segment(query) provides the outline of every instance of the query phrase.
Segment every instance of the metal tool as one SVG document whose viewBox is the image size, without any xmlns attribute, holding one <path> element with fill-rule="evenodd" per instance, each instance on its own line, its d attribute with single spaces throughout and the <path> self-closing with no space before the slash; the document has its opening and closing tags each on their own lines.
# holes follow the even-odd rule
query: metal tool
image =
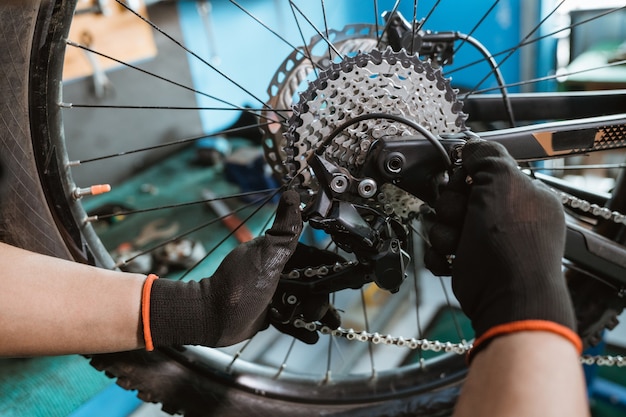
<svg viewBox="0 0 626 417">
<path fill-rule="evenodd" d="M 112 89 L 113 85 L 100 63 L 96 55 L 88 50 L 82 49 L 85 56 L 91 65 L 93 72 L 92 76 L 95 96 L 99 99 L 103 99 L 108 89 Z M 86 31 L 81 34 L 81 42 L 86 48 L 91 48 L 93 42 L 93 38 L 90 32 Z"/>
<path fill-rule="evenodd" d="M 144 226 L 140 233 L 133 242 L 134 246 L 140 247 L 158 239 L 167 239 L 173 237 L 178 232 L 180 227 L 178 222 L 175 222 L 166 227 L 162 227 L 165 223 L 167 219 L 157 219 Z"/>
<path fill-rule="evenodd" d="M 203 23 L 206 33 L 206 39 L 209 45 L 209 61 L 212 65 L 219 66 L 222 62 L 217 50 L 217 44 L 215 41 L 216 37 L 213 30 L 214 26 L 212 21 L 213 17 L 212 5 L 209 0 L 199 0 L 196 2 L 197 6 L 198 12 L 202 18 Z"/>
<path fill-rule="evenodd" d="M 202 192 L 203 197 L 207 200 L 208 206 L 212 209 L 222 222 L 232 233 L 240 243 L 246 242 L 251 240 L 255 237 L 248 228 L 232 211 L 222 200 L 218 199 L 216 195 L 211 191 L 205 188 Z"/>
</svg>

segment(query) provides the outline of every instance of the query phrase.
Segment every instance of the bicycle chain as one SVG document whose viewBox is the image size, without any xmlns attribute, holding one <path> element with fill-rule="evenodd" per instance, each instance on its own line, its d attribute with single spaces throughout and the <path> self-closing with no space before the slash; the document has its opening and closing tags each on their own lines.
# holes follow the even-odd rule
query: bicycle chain
<svg viewBox="0 0 626 417">
<path fill-rule="evenodd" d="M 618 224 L 626 225 L 626 215 L 616 211 L 612 211 L 608 208 L 593 204 L 588 201 L 579 198 L 566 193 L 559 190 L 551 189 L 560 198 L 563 205 L 592 215 L 597 218 L 601 218 L 606 220 L 610 220 Z"/>
<path fill-rule="evenodd" d="M 465 340 L 455 343 L 436 340 L 420 339 L 411 337 L 407 338 L 381 334 L 377 332 L 372 333 L 339 327 L 335 329 L 313 322 L 306 322 L 301 319 L 295 319 L 291 324 L 297 328 L 303 328 L 311 332 L 318 331 L 322 334 L 344 338 L 350 341 L 357 341 L 366 343 L 390 345 L 416 350 L 452 353 L 462 355 L 466 354 L 472 349 L 473 345 Z M 626 215 L 597 205 L 555 189 L 550 189 L 560 197 L 563 205 L 568 206 L 607 220 L 611 219 L 616 223 L 626 225 Z M 336 272 L 359 263 L 353 260 L 331 265 L 323 265 L 314 268 L 310 267 L 292 270 L 288 273 L 281 274 L 283 278 L 298 279 L 303 276 L 308 277 L 319 277 L 328 275 L 331 271 Z M 580 362 L 584 365 L 611 366 L 626 367 L 626 357 L 619 355 L 581 355 Z"/>
<path fill-rule="evenodd" d="M 292 324 L 297 328 L 304 328 L 310 331 L 318 331 L 323 334 L 326 334 L 337 337 L 342 337 L 351 340 L 376 344 L 394 345 L 400 347 L 406 347 L 413 350 L 418 349 L 425 351 L 431 350 L 436 352 L 443 351 L 450 353 L 465 354 L 472 348 L 472 344 L 464 341 L 459 343 L 443 342 L 436 340 L 396 337 L 389 335 L 382 335 L 376 332 L 370 333 L 363 331 L 355 331 L 353 328 L 347 329 L 340 327 L 335 330 L 317 323 L 307 322 L 297 318 Z"/>
<path fill-rule="evenodd" d="M 407 348 L 415 350 L 452 353 L 460 355 L 466 354 L 472 349 L 473 344 L 466 341 L 455 343 L 424 339 L 397 337 L 389 335 L 380 334 L 376 332 L 372 333 L 364 331 L 357 331 L 351 328 L 347 329 L 340 327 L 336 329 L 332 329 L 327 326 L 312 322 L 306 322 L 300 319 L 295 319 L 292 324 L 297 328 L 303 328 L 309 331 L 319 331 L 320 333 L 336 337 L 342 337 L 350 341 L 355 341 L 367 343 L 390 345 Z M 626 357 L 619 355 L 581 355 L 580 360 L 581 364 L 586 365 L 609 366 L 626 367 Z"/>
<path fill-rule="evenodd" d="M 357 265 L 359 263 L 356 261 L 347 261 L 342 263 L 338 262 L 332 265 L 324 265 L 313 268 L 314 267 L 298 268 L 292 269 L 290 272 L 281 274 L 281 278 L 290 279 L 298 279 L 302 277 L 320 277 L 328 275 L 331 271 L 334 272 L 338 272 L 348 267 Z"/>
</svg>

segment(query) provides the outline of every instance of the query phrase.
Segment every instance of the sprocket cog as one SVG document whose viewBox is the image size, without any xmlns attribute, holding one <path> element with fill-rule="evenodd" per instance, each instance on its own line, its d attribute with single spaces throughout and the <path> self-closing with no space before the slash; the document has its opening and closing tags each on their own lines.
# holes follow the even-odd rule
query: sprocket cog
<svg viewBox="0 0 626 417">
<path fill-rule="evenodd" d="M 326 144 L 326 139 L 343 124 L 361 115 L 379 113 L 400 116 L 418 123 L 436 135 L 454 134 L 466 130 L 465 123 L 466 116 L 462 111 L 462 103 L 457 100 L 457 91 L 450 86 L 450 80 L 444 78 L 439 69 L 415 55 L 409 55 L 404 51 L 394 52 L 390 47 L 383 51 L 374 50 L 368 53 L 361 53 L 333 64 L 319 75 L 300 96 L 299 102 L 294 106 L 286 134 L 285 158 L 284 162 L 289 180 L 303 191 L 315 191 L 316 185 L 307 161 L 313 152 L 324 145 L 323 158 L 355 176 L 364 162 L 371 145 L 378 139 L 396 140 L 408 135 L 419 135 L 407 125 L 385 119 L 370 119 L 353 124 L 338 134 L 330 143 Z M 404 219 L 419 208 L 421 201 L 390 184 L 386 184 L 376 201 L 386 201 L 385 212 L 392 212 Z"/>
</svg>

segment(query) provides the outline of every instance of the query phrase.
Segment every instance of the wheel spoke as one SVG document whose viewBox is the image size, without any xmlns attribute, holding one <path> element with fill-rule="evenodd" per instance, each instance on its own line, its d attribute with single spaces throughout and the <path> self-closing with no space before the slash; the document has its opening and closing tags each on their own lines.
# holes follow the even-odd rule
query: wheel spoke
<svg viewBox="0 0 626 417">
<path fill-rule="evenodd" d="M 495 8 L 499 4 L 500 0 L 495 0 L 494 2 L 486 12 L 482 14 L 481 18 L 478 21 L 468 33 L 467 36 L 468 38 L 473 36 L 474 33 L 482 24 Z M 461 42 L 455 49 L 453 54 L 457 54 L 462 47 L 466 42 L 465 37 Z"/>
<path fill-rule="evenodd" d="M 84 45 L 79 44 L 68 39 L 66 43 L 71 46 L 77 48 L 113 61 L 126 67 L 140 72 L 151 77 L 158 79 L 184 89 L 230 106 L 234 110 L 246 110 L 229 102 L 193 88 L 164 77 L 131 64 L 90 48 Z M 71 104 L 61 104 L 61 107 L 92 107 L 113 108 L 117 106 L 81 105 Z M 137 107 L 140 108 L 161 108 L 159 107 Z M 127 107 L 119 106 L 119 108 L 134 108 L 131 106 Z M 162 107 L 167 109 L 174 108 L 172 107 Z M 194 110 L 198 108 L 190 108 Z"/>
<path fill-rule="evenodd" d="M 460 322 L 458 318 L 458 315 L 455 309 L 451 309 L 452 314 L 451 314 L 455 329 L 461 341 L 465 341 L 467 340 L 461 327 Z M 448 306 L 452 306 L 451 299 L 449 295 L 449 292 L 442 277 L 438 277 L 443 293 L 445 297 L 447 307 Z"/>
<path fill-rule="evenodd" d="M 275 122 L 270 122 L 268 123 L 261 123 L 253 125 L 248 125 L 240 127 L 225 129 L 215 133 L 197 135 L 161 144 L 148 146 L 121 152 L 96 157 L 86 158 L 79 160 L 70 161 L 68 166 L 76 166 L 89 163 L 133 154 L 148 151 L 174 146 L 192 143 L 204 138 L 227 136 L 250 129 L 252 127 L 260 128 L 268 126 Z"/>
<path fill-rule="evenodd" d="M 391 19 L 388 19 L 382 31 L 379 34 L 377 29 L 377 35 L 378 36 L 376 48 L 380 48 L 383 37 L 385 33 L 387 33 L 389 26 L 391 23 Z M 396 12 L 398 8 L 400 5 L 400 0 L 396 0 L 393 7 L 390 12 L 388 16 L 393 16 Z"/>
<path fill-rule="evenodd" d="M 292 0 L 290 0 L 290 5 L 292 8 L 295 17 L 296 10 L 300 16 L 305 19 L 310 26 L 324 41 L 327 44 L 328 48 L 333 50 L 338 57 L 342 58 L 342 55 L 328 38 L 309 18 Z"/>
<path fill-rule="evenodd" d="M 527 39 L 513 47 L 507 48 L 498 52 L 492 53 L 490 56 L 494 58 L 514 52 L 523 48 L 553 37 L 559 34 L 570 30 L 582 25 L 590 23 L 600 18 L 620 11 L 621 10 L 626 9 L 626 6 L 620 6 L 599 13 L 589 18 L 569 25 L 555 30 L 549 33 L 531 39 Z M 445 76 L 448 77 L 460 71 L 466 70 L 470 68 L 483 63 L 484 59 L 479 59 L 443 72 Z M 489 90 L 482 89 L 474 92 L 475 95 Z"/>
<path fill-rule="evenodd" d="M 161 205 L 154 207 L 123 211 L 118 211 L 114 213 L 92 216 L 94 217 L 88 220 L 92 222 L 94 221 L 103 220 L 118 216 L 125 216 L 156 211 L 183 207 L 201 204 L 206 204 L 215 201 L 221 201 L 225 200 L 251 196 L 255 195 L 272 193 L 272 196 L 276 194 L 281 188 L 273 188 L 271 189 L 260 190 L 240 193 L 233 193 L 226 196 L 205 199 L 166 205 Z M 253 206 L 262 201 L 262 199 L 259 199 L 251 203 L 245 205 L 232 212 L 232 214 Z"/>
<path fill-rule="evenodd" d="M 539 30 L 547 19 L 555 13 L 566 0 L 561 0 L 553 9 L 553 10 L 542 19 L 521 41 L 518 45 L 513 48 L 504 58 L 503 57 L 494 69 L 493 69 L 480 80 L 466 95 L 466 97 L 471 95 L 477 92 L 480 87 L 490 76 L 494 74 L 496 69 L 501 67 L 514 53 L 518 51 L 521 46 L 534 34 Z"/>
<path fill-rule="evenodd" d="M 249 201 L 255 196 L 262 196 L 249 203 L 241 203 L 231 208 L 227 215 L 217 215 L 209 220 L 201 214 L 200 221 L 194 219 L 192 228 L 187 223 L 182 232 L 146 247 L 142 246 L 140 252 L 117 262 L 116 266 L 122 267 L 143 255 L 152 253 L 171 242 L 190 237 L 194 232 L 216 225 L 231 214 L 245 213 L 238 227 L 249 227 L 263 231 L 267 229 L 275 215 L 275 210 L 270 209 L 275 196 L 284 189 L 295 188 L 303 198 L 303 213 L 307 214 L 307 198 L 312 198 L 324 188 L 325 178 L 317 177 L 309 165 L 311 153 L 344 140 L 339 134 L 344 130 L 354 129 L 355 131 L 363 127 L 379 126 L 376 122 L 388 122 L 391 127 L 421 126 L 422 136 L 427 136 L 442 147 L 438 139 L 446 134 L 435 133 L 432 124 L 426 129 L 419 119 L 421 114 L 400 118 L 395 113 L 396 109 L 379 107 L 374 99 L 371 107 L 353 119 L 347 118 L 335 128 L 325 126 L 317 131 L 312 126 L 327 123 L 327 119 L 311 112 L 311 119 L 298 119 L 301 114 L 309 111 L 302 103 L 330 110 L 336 105 L 335 112 L 347 111 L 348 107 L 332 101 L 335 92 L 338 96 L 345 93 L 346 101 L 355 90 L 338 88 L 326 90 L 321 81 L 328 82 L 335 80 L 327 75 L 333 68 L 343 68 L 338 74 L 350 78 L 359 66 L 347 69 L 356 54 L 372 59 L 372 65 L 364 67 L 367 74 L 357 82 L 363 84 L 371 83 L 378 74 L 374 73 L 379 62 L 373 63 L 378 52 L 386 49 L 391 19 L 382 24 L 378 0 L 367 5 L 373 10 L 373 19 L 369 10 L 359 13 L 359 20 L 366 14 L 364 21 L 347 22 L 344 27 L 337 27 L 334 3 L 324 1 L 309 3 L 300 0 L 288 0 L 275 6 L 281 8 L 277 12 L 287 13 L 288 6 L 292 16 L 279 21 L 289 30 L 277 30 L 276 20 L 261 19 L 264 13 L 256 13 L 257 5 L 245 7 L 236 0 L 229 0 L 228 12 L 242 17 L 247 27 L 228 28 L 234 32 L 223 38 L 214 37 L 225 44 L 213 44 L 212 40 L 208 40 L 212 52 L 219 46 L 221 58 L 230 57 L 225 50 L 233 48 L 233 56 L 249 58 L 246 63 L 250 68 L 241 69 L 242 63 L 233 58 L 231 63 L 227 58 L 224 65 L 204 58 L 197 51 L 200 50 L 189 38 L 187 31 L 184 37 L 192 46 L 176 39 L 177 36 L 160 29 L 155 22 L 160 23 L 156 16 L 154 21 L 135 12 L 124 0 L 115 1 L 139 19 L 138 24 L 147 29 L 143 23 L 166 38 L 165 43 L 182 55 L 189 55 L 188 66 L 198 67 L 211 77 L 210 87 L 199 87 L 203 83 L 198 81 L 204 74 L 191 73 L 193 82 L 177 80 L 142 68 L 87 46 L 66 40 L 68 50 L 72 47 L 119 64 L 135 76 L 141 76 L 161 86 L 163 82 L 175 87 L 166 86 L 178 94 L 194 96 L 191 100 L 198 100 L 196 105 L 187 101 L 169 100 L 173 103 L 152 100 L 150 95 L 136 97 L 146 105 L 134 103 L 134 97 L 93 103 L 90 100 L 77 100 L 73 98 L 54 104 L 61 110 L 77 109 L 66 113 L 71 118 L 76 114 L 131 114 L 139 119 L 152 110 L 157 118 L 166 114 L 175 114 L 174 118 L 198 114 L 204 127 L 205 117 L 228 118 L 234 110 L 254 119 L 253 123 L 243 126 L 234 123 L 231 128 L 197 128 L 194 123 L 188 127 L 191 133 L 182 130 L 167 141 L 150 145 L 160 139 L 157 137 L 145 137 L 145 143 L 139 144 L 130 141 L 134 131 L 114 138 L 119 143 L 133 143 L 120 149 L 127 151 L 111 152 L 120 148 L 95 147 L 86 157 L 69 162 L 70 169 L 78 166 L 146 152 L 145 160 L 148 161 L 151 155 L 162 156 L 163 152 L 154 152 L 169 147 L 178 152 L 178 145 L 192 144 L 206 138 L 226 136 L 235 150 L 240 143 L 237 139 L 241 135 L 245 147 L 251 145 L 243 133 L 250 128 L 262 132 L 262 142 L 274 178 L 282 180 L 284 185 L 277 187 L 269 185 L 258 191 L 239 191 L 213 198 L 192 199 L 188 197 L 150 204 L 147 194 L 128 204 L 134 208 L 87 218 L 88 227 L 109 227 L 117 216 L 130 216 L 162 211 L 159 214 L 177 216 L 177 210 L 194 205 L 204 205 L 216 201 L 240 198 Z M 417 352 L 411 353 L 406 358 L 390 358 L 401 354 L 386 354 L 391 350 L 397 352 L 398 346 L 385 346 L 393 336 L 403 336 L 405 339 L 418 337 L 420 339 L 431 337 L 433 318 L 442 314 L 432 314 L 450 310 L 444 320 L 450 320 L 454 328 L 444 337 L 449 337 L 451 343 L 464 343 L 468 337 L 463 314 L 459 313 L 449 289 L 449 283 L 443 278 L 438 278 L 439 284 L 424 277 L 424 267 L 420 261 L 422 245 L 429 245 L 429 239 L 420 222 L 419 216 L 413 220 L 418 210 L 411 208 L 407 217 L 392 211 L 390 215 L 383 200 L 356 197 L 355 201 L 348 201 L 397 219 L 402 232 L 394 231 L 402 239 L 402 246 L 410 255 L 412 264 L 406 271 L 411 276 L 396 295 L 384 294 L 384 302 L 371 299 L 369 288 L 378 290 L 372 282 L 374 268 L 367 270 L 363 277 L 350 277 L 352 280 L 343 290 L 329 293 L 331 304 L 336 307 L 347 327 L 355 326 L 353 337 L 342 338 L 320 333 L 320 343 L 310 346 L 298 342 L 292 335 L 273 333 L 263 333 L 237 347 L 220 349 L 199 349 L 210 367 L 217 352 L 229 355 L 225 361 L 219 361 L 218 373 L 222 375 L 224 367 L 233 380 L 228 382 L 235 386 L 241 382 L 249 392 L 256 392 L 255 379 L 263 380 L 268 375 L 272 382 L 258 391 L 275 385 L 277 388 L 275 392 L 270 390 L 268 398 L 282 397 L 284 388 L 288 390 L 291 383 L 310 384 L 315 395 L 328 395 L 330 403 L 338 398 L 331 391 L 336 387 L 351 394 L 351 382 L 359 380 L 364 391 L 371 389 L 365 396 L 358 390 L 353 390 L 359 401 L 377 401 L 379 395 L 395 395 L 396 384 L 402 385 L 412 378 L 422 384 L 438 383 L 440 373 L 434 371 L 440 361 L 431 359 L 435 355 L 447 364 L 453 354 L 422 352 L 421 347 L 429 347 L 428 344 L 421 345 Z M 521 39 L 516 39 L 515 46 L 494 53 L 478 42 L 474 35 L 483 31 L 488 18 L 493 18 L 502 2 L 495 0 L 484 6 L 484 10 L 467 24 L 472 27 L 467 34 L 455 31 L 456 37 L 451 44 L 456 66 L 452 70 L 442 67 L 440 74 L 446 77 L 471 68 L 481 68 L 480 73 L 470 81 L 473 86 L 469 92 L 457 96 L 456 92 L 450 94 L 455 96 L 458 106 L 461 107 L 461 101 L 475 95 L 499 90 L 500 94 L 490 101 L 491 106 L 498 107 L 498 127 L 503 121 L 515 126 L 514 107 L 516 95 L 512 93 L 510 101 L 507 89 L 625 64 L 626 59 L 597 67 L 522 80 L 517 79 L 507 83 L 500 68 L 523 49 L 584 23 L 580 22 L 538 36 L 541 26 L 559 11 L 565 0 L 561 0 L 549 13 Z M 396 55 L 413 59 L 413 52 L 422 54 L 421 62 L 427 62 L 428 69 L 438 70 L 419 45 L 424 32 L 431 26 L 436 27 L 435 21 L 446 6 L 445 2 L 434 0 L 428 2 L 428 7 L 418 7 L 418 0 L 393 2 L 389 17 L 401 9 L 410 20 L 402 39 L 405 51 Z M 339 259 L 347 259 L 361 267 L 368 258 L 355 250 L 351 252 L 357 244 L 347 239 L 347 243 L 331 233 L 312 229 L 317 227 L 312 220 L 303 235 L 311 246 L 334 253 Z M 228 249 L 234 242 L 232 228 L 223 235 L 206 237 L 201 232 L 202 242 L 208 241 L 206 254 L 185 271 L 175 271 L 172 279 L 197 279 L 204 270 L 222 256 L 220 251 Z M 217 189 L 238 190 L 235 183 L 228 183 L 220 165 L 211 166 L 186 165 L 178 173 L 182 183 L 189 170 L 189 176 L 198 175 L 199 181 L 225 181 L 218 184 Z M 542 171 L 569 171 L 579 169 L 624 169 L 626 164 L 591 164 L 591 165 L 531 166 L 526 169 L 539 172 L 537 178 Z M 300 121 L 307 120 L 310 130 L 300 134 L 306 138 L 295 144 L 284 139 L 290 134 L 287 131 Z M 391 81 L 389 85 L 381 85 L 381 102 L 392 87 L 399 91 L 409 90 L 402 84 L 404 75 L 400 75 L 399 69 L 395 79 L 390 74 L 384 74 Z M 272 41 L 263 45 L 263 59 L 256 59 L 254 52 L 247 52 L 261 43 L 256 43 L 255 35 L 261 33 Z M 342 147 L 338 145 L 336 152 L 340 161 L 342 152 L 346 149 L 354 153 L 345 159 L 364 155 L 352 150 L 370 143 L 356 142 Z M 337 163 L 341 171 L 347 171 L 356 179 L 363 172 L 355 162 L 353 170 L 352 162 L 341 165 Z M 261 75 L 265 66 L 272 71 L 272 78 L 267 89 L 268 99 L 265 100 L 264 86 L 265 74 Z M 372 343 L 357 343 L 366 332 L 371 342 L 373 334 L 380 332 L 376 346 Z M 589 22 L 626 8 L 626 6 L 614 8 L 587 19 Z M 317 90 L 313 90 L 315 98 L 324 96 L 324 100 L 309 99 L 304 90 L 319 82 Z M 470 63 L 466 57 L 478 50 L 483 57 Z M 314 257 L 306 260 L 311 270 L 321 266 Z M 260 154 L 261 147 L 255 136 L 254 157 Z M 494 77 L 498 86 L 493 87 L 484 85 L 490 77 Z M 134 218 L 128 224 L 136 225 L 150 216 Z M 309 188 L 301 187 L 304 176 L 310 175 Z M 400 335 L 390 334 L 385 340 L 386 332 L 395 332 L 397 328 L 408 333 Z M 112 160 L 132 166 L 132 158 Z M 186 157 L 195 149 L 183 149 L 180 154 Z M 344 199 L 340 192 L 331 198 L 332 201 Z M 437 291 L 436 300 L 430 300 L 431 291 Z M 314 279 L 323 279 L 324 273 L 313 272 L 318 275 Z M 249 107 L 241 98 L 255 102 Z M 453 87 L 448 80 L 444 81 L 451 92 Z M 290 159 L 284 155 L 302 152 Z M 378 51 L 369 52 L 375 43 Z M 107 203 L 116 199 L 95 200 Z M 317 396 L 306 400 L 310 402 L 317 401 Z M 488 65 L 489 68 L 484 70 L 477 65 Z M 443 115 L 455 123 L 451 115 Z M 355 275 L 356 267 L 348 273 Z M 371 132 L 360 132 L 366 137 Z M 491 120 L 478 120 L 490 124 Z M 239 45 L 231 45 L 230 42 L 239 42 Z M 195 134 L 204 130 L 210 133 Z M 470 100 L 464 106 L 470 108 Z M 249 372 L 254 378 L 246 378 Z M 361 284 L 366 281 L 370 287 Z M 246 162 L 252 159 L 241 158 Z M 81 170 L 75 173 L 78 178 Z M 228 65 L 239 66 L 234 69 Z"/>
<path fill-rule="evenodd" d="M 424 27 L 427 22 L 431 17 L 435 11 L 436 10 L 437 10 L 441 0 L 437 0 L 431 8 L 427 15 L 420 21 L 417 27 L 417 31 L 421 30 Z M 413 21 L 413 25 L 418 22 Z"/>
<path fill-rule="evenodd" d="M 379 15 L 380 17 L 378 5 L 378 0 L 373 0 L 373 11 L 374 13 L 373 20 L 375 27 L 375 33 L 379 42 Z"/>
<path fill-rule="evenodd" d="M 418 29 L 415 23 L 416 21 L 417 23 L 417 14 L 418 2 L 419 1 L 415 0 L 413 2 L 413 13 L 411 23 L 412 21 L 412 30 L 411 28 L 412 33 L 411 46 L 409 49 L 409 53 L 412 55 L 416 53 L 415 48 L 415 43 L 416 35 L 418 31 Z"/>
<path fill-rule="evenodd" d="M 241 224 L 239 224 L 236 229 L 231 231 L 217 243 L 213 248 L 208 251 L 206 255 L 180 277 L 181 281 L 185 277 L 195 268 L 203 262 L 219 247 L 235 233 L 237 229 L 244 226 L 252 217 L 258 213 L 260 209 L 274 197 L 280 188 L 272 193 L 269 197 L 261 198 L 251 203 L 242 206 L 234 210 L 229 213 L 212 219 L 199 225 L 187 230 L 168 239 L 160 242 L 128 258 L 118 261 L 116 267 L 121 267 L 143 255 L 151 253 L 167 244 L 181 239 L 193 233 L 208 227 L 221 221 L 233 214 L 239 213 L 245 209 L 256 206 L 255 210 L 244 218 Z M 160 207 L 146 210 L 142 212 L 158 210 L 162 208 Z M 184 205 L 197 204 L 196 201 L 191 203 L 183 203 Z M 120 215 L 118 213 L 113 215 Z M 209 199 L 208 202 L 213 200 Z"/>
<path fill-rule="evenodd" d="M 287 362 L 290 356 L 294 346 L 296 342 L 296 338 L 292 338 L 291 342 L 287 351 L 283 359 L 281 364 L 278 368 L 278 369 L 274 377 L 274 379 L 278 379 L 287 366 Z"/>
<path fill-rule="evenodd" d="M 188 48 L 179 41 L 161 29 L 151 21 L 142 16 L 122 0 L 114 0 L 124 8 L 152 27 L 155 30 L 173 42 L 179 47 L 225 79 L 231 83 L 250 97 L 266 108 L 266 103 L 250 91 L 237 82 L 231 77 L 219 70 L 217 67 L 206 60 L 193 51 Z"/>
<path fill-rule="evenodd" d="M 325 39 L 329 39 L 329 31 L 325 4 L 324 0 L 320 0 L 323 18 Z M 331 45 L 329 42 L 328 49 L 328 56 L 329 62 L 332 62 L 332 50 Z"/>
<path fill-rule="evenodd" d="M 508 83 L 502 86 L 492 87 L 474 91 L 472 94 L 480 94 L 499 90 L 503 87 L 507 88 L 538 83 L 542 81 L 554 80 L 583 73 L 586 73 L 612 67 L 626 64 L 626 59 L 624 59 L 599 66 L 575 71 L 562 72 L 557 74 L 540 77 L 518 82 Z M 470 94 L 461 94 L 461 99 L 466 99 Z"/>
<path fill-rule="evenodd" d="M 331 381 L 332 359 L 332 353 L 333 339 L 328 337 L 327 351 L 326 370 L 322 383 L 326 384 Z M 335 306 L 336 296 L 334 292 L 331 297 L 331 305 Z"/>
<path fill-rule="evenodd" d="M 364 290 L 362 286 L 360 289 L 361 302 L 364 322 L 365 324 L 365 331 L 369 333 L 372 331 L 369 322 L 367 311 L 367 305 Z M 370 344 L 368 344 L 368 352 L 370 361 L 370 365 L 372 374 L 372 378 L 374 378 L 376 374 L 376 369 L 374 361 L 373 346 Z"/>
<path fill-rule="evenodd" d="M 259 213 L 262 208 L 267 204 L 271 202 L 281 189 L 278 189 L 267 197 L 248 204 L 215 219 L 212 222 L 220 221 L 240 211 L 249 206 L 256 206 L 254 210 L 244 218 L 242 219 L 241 223 L 232 230 L 220 240 L 210 249 L 207 251 L 206 255 L 179 277 L 179 280 L 182 280 L 188 276 L 195 268 L 199 266 L 223 244 L 236 233 L 237 230 L 248 224 L 249 220 Z M 267 219 L 266 224 L 271 220 Z"/>
<path fill-rule="evenodd" d="M 415 299 L 413 304 L 415 308 L 417 336 L 421 340 L 424 336 L 420 309 L 421 301 L 421 295 L 419 283 L 420 269 L 418 266 L 418 261 L 416 258 L 412 263 L 412 292 L 414 295 Z M 411 237 L 410 244 L 415 248 L 420 245 L 422 240 L 420 240 L 419 235 L 415 232 L 416 228 L 414 226 L 412 221 L 411 228 Z M 418 360 L 421 368 L 423 368 L 424 364 L 424 359 L 421 349 L 418 352 Z M 415 249 L 411 252 L 415 253 Z"/>
<path fill-rule="evenodd" d="M 232 4 L 238 8 L 243 12 L 254 20 L 276 37 L 278 39 L 290 47 L 293 51 L 297 52 L 301 52 L 301 49 L 295 46 L 282 36 L 272 29 L 258 18 L 234 0 L 229 0 Z M 310 55 L 305 58 L 311 59 Z"/>
<path fill-rule="evenodd" d="M 244 353 L 244 352 L 248 346 L 253 342 L 251 341 L 255 339 L 254 338 L 250 338 L 252 339 L 247 340 L 241 348 L 234 354 L 232 359 L 226 368 L 226 373 L 230 373 L 235 363 Z"/>
<path fill-rule="evenodd" d="M 268 117 L 262 114 L 255 113 L 266 109 L 258 109 L 243 107 L 224 108 L 222 107 L 208 107 L 186 106 L 168 106 L 164 105 L 160 106 L 144 105 L 117 105 L 95 104 L 88 104 L 66 103 L 62 102 L 58 105 L 63 108 L 76 108 L 99 109 L 109 109 L 132 110 L 181 110 L 204 111 L 231 111 L 248 112 L 256 116 L 270 120 L 273 123 L 282 123 L 277 120 Z M 273 109 L 274 111 L 279 112 L 289 111 L 287 109 Z"/>
</svg>

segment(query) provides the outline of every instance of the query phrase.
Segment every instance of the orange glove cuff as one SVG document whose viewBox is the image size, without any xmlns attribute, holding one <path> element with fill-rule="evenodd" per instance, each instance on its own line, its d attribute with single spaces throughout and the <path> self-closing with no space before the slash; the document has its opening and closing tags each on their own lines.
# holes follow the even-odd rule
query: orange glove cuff
<svg viewBox="0 0 626 417">
<path fill-rule="evenodd" d="M 145 281 L 142 290 L 141 307 L 141 311 L 143 334 L 145 345 L 145 349 L 148 351 L 153 351 L 154 349 L 151 332 L 150 325 L 150 299 L 153 282 L 159 277 L 154 274 L 150 274 Z"/>
<path fill-rule="evenodd" d="M 582 342 L 578 334 L 568 327 L 562 325 L 552 321 L 542 320 L 524 320 L 506 323 L 492 327 L 477 339 L 475 341 L 471 350 L 468 355 L 468 362 L 471 362 L 476 353 L 483 349 L 493 338 L 507 334 L 524 331 L 547 331 L 561 336 L 572 343 L 580 356 L 582 352 Z"/>
</svg>

